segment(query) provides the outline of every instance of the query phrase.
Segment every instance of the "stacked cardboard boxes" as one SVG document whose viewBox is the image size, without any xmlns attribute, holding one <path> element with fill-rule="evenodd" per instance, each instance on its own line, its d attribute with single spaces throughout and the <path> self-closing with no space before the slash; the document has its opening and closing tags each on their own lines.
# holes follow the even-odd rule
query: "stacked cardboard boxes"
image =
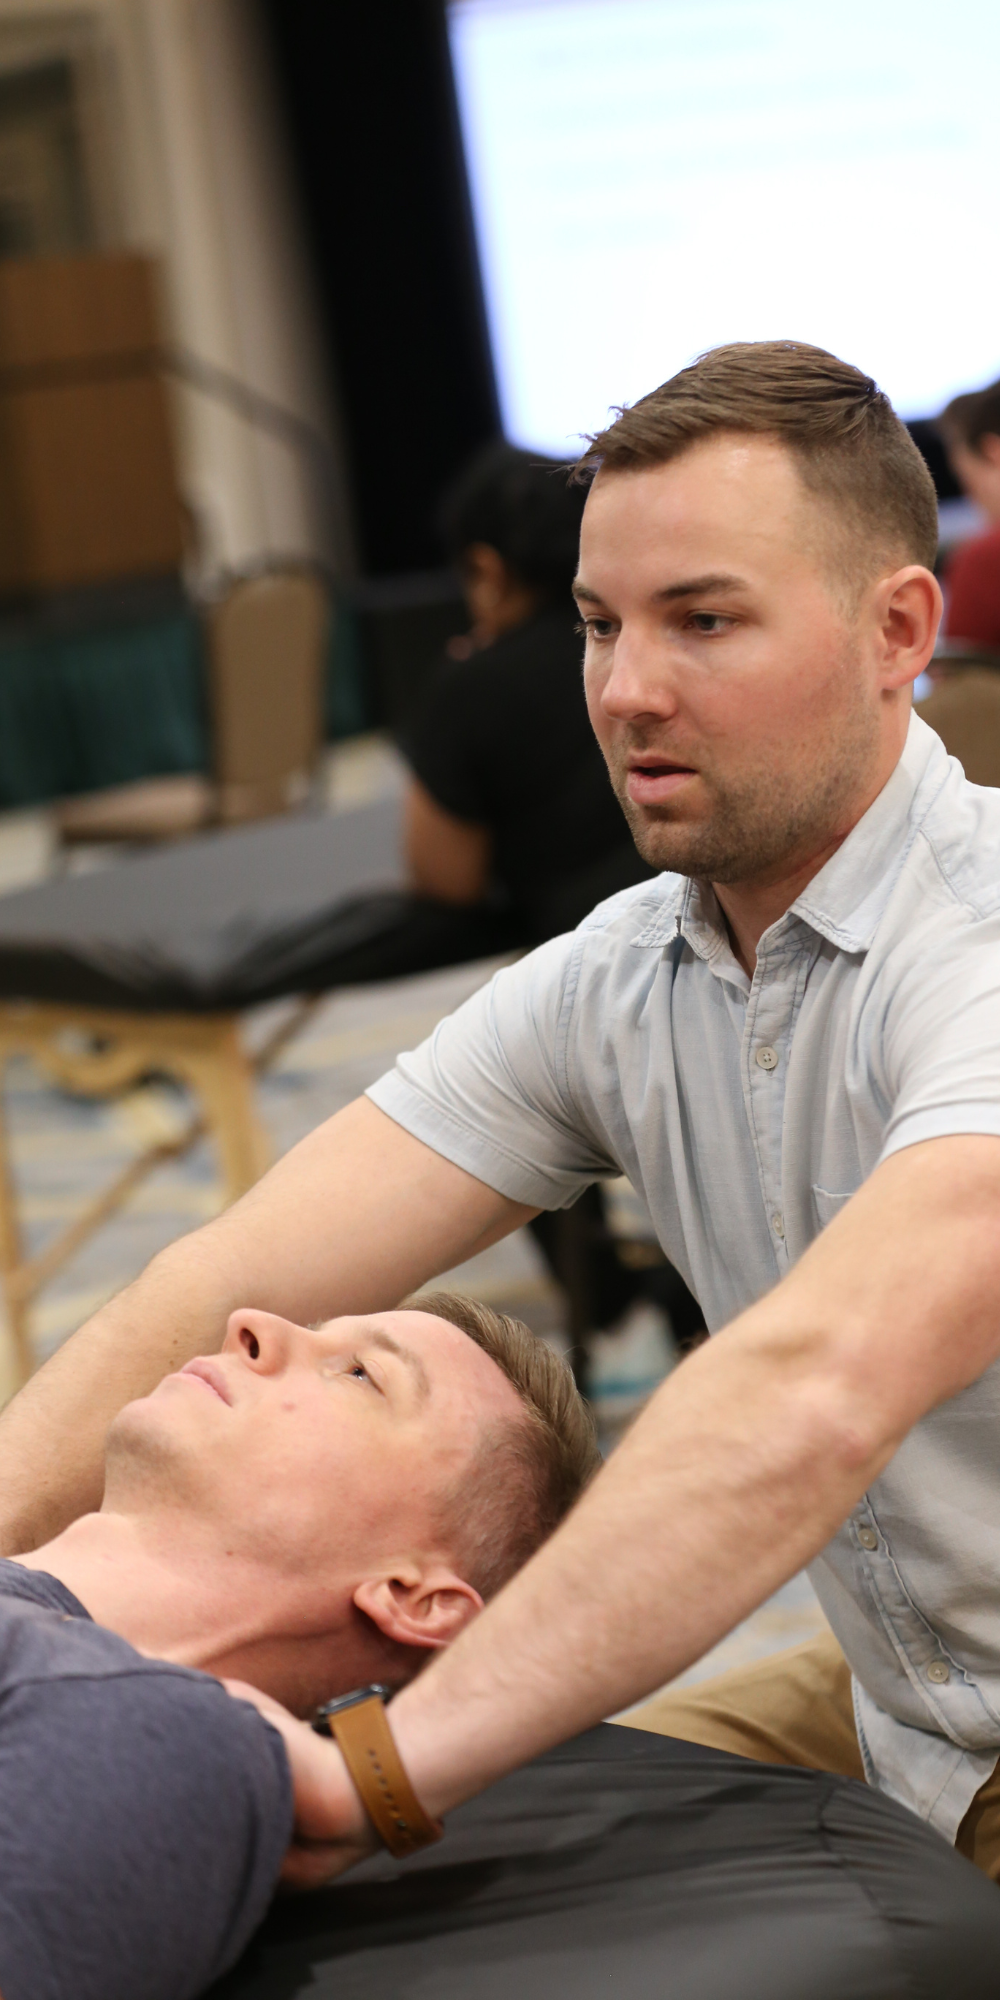
<svg viewBox="0 0 1000 2000">
<path fill-rule="evenodd" d="M 177 572 L 183 552 L 183 529 L 167 395 L 159 364 L 161 338 L 153 263 L 139 255 L 129 253 L 0 261 L 0 597 L 32 596 L 126 578 Z"/>
</svg>

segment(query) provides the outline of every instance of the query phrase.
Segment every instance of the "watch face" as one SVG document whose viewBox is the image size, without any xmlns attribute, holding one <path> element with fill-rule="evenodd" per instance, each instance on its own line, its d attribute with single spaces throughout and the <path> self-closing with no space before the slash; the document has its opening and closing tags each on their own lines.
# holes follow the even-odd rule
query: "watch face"
<svg viewBox="0 0 1000 2000">
<path fill-rule="evenodd" d="M 389 1701 L 396 1690 L 385 1684 L 373 1683 L 360 1687 L 321 1705 L 316 1711 L 312 1723 L 312 1728 L 319 1733 L 330 1735 L 330 1717 L 369 1699 L 377 1698 L 385 1703 Z"/>
</svg>

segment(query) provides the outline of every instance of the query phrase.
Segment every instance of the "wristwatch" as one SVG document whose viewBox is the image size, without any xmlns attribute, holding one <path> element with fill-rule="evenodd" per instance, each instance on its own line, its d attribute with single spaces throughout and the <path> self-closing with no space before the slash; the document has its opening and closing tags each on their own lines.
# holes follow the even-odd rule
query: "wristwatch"
<svg viewBox="0 0 1000 2000">
<path fill-rule="evenodd" d="M 443 1823 L 431 1818 L 419 1803 L 394 1742 L 385 1707 L 395 1690 L 374 1682 L 324 1703 L 316 1712 L 311 1725 L 316 1732 L 335 1739 L 363 1803 L 384 1845 L 396 1858 L 403 1858 L 443 1837 Z"/>
</svg>

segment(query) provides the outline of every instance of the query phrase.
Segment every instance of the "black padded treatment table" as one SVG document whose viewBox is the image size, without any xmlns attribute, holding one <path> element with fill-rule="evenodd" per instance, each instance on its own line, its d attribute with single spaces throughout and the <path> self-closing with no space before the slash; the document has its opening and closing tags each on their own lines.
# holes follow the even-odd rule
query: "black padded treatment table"
<svg viewBox="0 0 1000 2000">
<path fill-rule="evenodd" d="M 995 2000 L 1000 1988 L 1000 1890 L 911 1814 L 850 1779 L 766 1765 L 622 1727 L 604 1725 L 536 1760 L 450 1816 L 442 1843 L 401 1865 L 381 1856 L 323 1892 L 279 1899 L 236 1970 L 212 1990 L 211 2000 Z"/>
<path fill-rule="evenodd" d="M 234 1201 L 251 1186 L 268 1163 L 269 1148 L 255 1108 L 253 1078 L 270 1064 L 322 994 L 333 987 L 387 980 L 504 953 L 522 941 L 509 915 L 488 905 L 468 911 L 414 896 L 404 887 L 398 803 L 388 802 L 331 816 L 308 814 L 210 834 L 91 874 L 67 877 L 0 898 L 0 1085 L 9 1059 L 28 1054 L 62 1088 L 92 1096 L 112 1096 L 151 1074 L 172 1077 L 193 1093 L 196 1113 L 176 1140 L 151 1144 L 34 1256 L 23 1224 L 0 1092 L 0 1280 L 19 1384 L 35 1366 L 32 1304 L 58 1270 L 131 1194 L 141 1178 L 209 1132 L 217 1148 L 224 1200 Z M 246 1050 L 239 1013 L 254 1004 L 295 994 L 299 1005 L 254 1053 Z"/>
<path fill-rule="evenodd" d="M 468 911 L 409 895 L 404 886 L 398 804 L 393 800 L 330 816 L 305 815 L 212 833 L 91 874 L 61 878 L 0 898 L 0 997 L 132 1010 L 232 1011 L 287 994 L 396 977 L 504 952 L 520 941 L 508 915 L 488 906 Z"/>
</svg>

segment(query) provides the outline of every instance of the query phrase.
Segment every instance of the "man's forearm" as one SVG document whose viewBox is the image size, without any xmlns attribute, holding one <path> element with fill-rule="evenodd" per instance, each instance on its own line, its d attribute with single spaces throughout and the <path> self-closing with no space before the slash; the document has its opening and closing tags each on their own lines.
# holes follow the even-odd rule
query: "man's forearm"
<svg viewBox="0 0 1000 2000">
<path fill-rule="evenodd" d="M 363 1098 L 307 1137 L 226 1215 L 162 1252 L 145 1274 L 83 1327 L 31 1381 L 0 1418 L 0 1553 L 20 1553 L 36 1547 L 102 1498 L 104 1440 L 109 1422 L 125 1403 L 144 1394 L 193 1355 L 219 1348 L 230 1311 L 253 1304 L 307 1324 L 339 1313 L 390 1308 L 409 1290 L 507 1232 L 528 1214 L 411 1137 Z"/>
<path fill-rule="evenodd" d="M 392 1725 L 419 1796 L 430 1813 L 440 1814 L 538 1752 L 640 1699 L 684 1670 L 823 1547 L 917 1420 L 978 1376 L 1000 1349 L 996 1302 L 1000 1285 L 1000 1139 L 974 1137 L 927 1142 L 886 1162 L 777 1289 L 671 1375 L 566 1523 L 451 1648 L 395 1700 Z"/>
<path fill-rule="evenodd" d="M 740 1334 L 735 1330 L 689 1358 L 668 1380 L 563 1527 L 455 1645 L 392 1703 L 393 1728 L 409 1772 L 426 1810 L 438 1816 L 540 1751 L 644 1697 L 688 1667 L 819 1551 L 879 1467 L 854 1460 L 837 1429 L 782 1380 L 781 1370 L 752 1346 L 737 1355 Z"/>
</svg>

